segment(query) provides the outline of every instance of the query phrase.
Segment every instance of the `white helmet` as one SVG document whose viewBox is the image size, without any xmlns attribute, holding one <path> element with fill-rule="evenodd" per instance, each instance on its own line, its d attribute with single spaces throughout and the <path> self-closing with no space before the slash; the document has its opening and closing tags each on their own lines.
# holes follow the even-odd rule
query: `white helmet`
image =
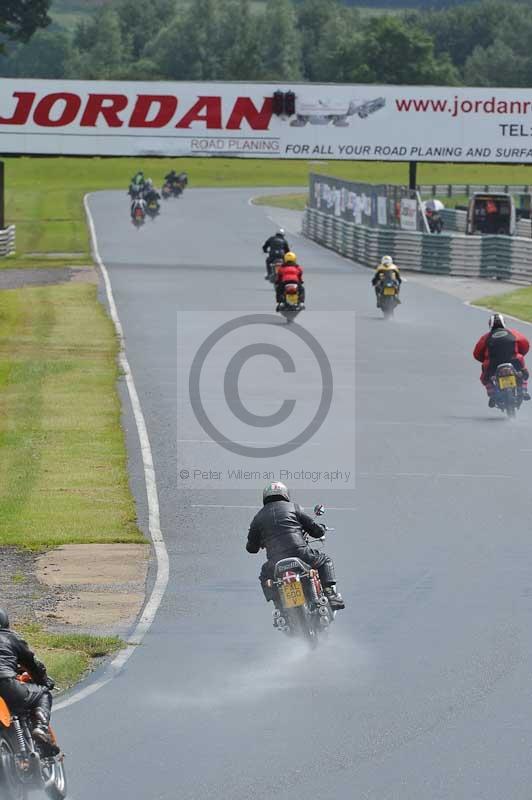
<svg viewBox="0 0 532 800">
<path fill-rule="evenodd" d="M 285 230 L 281 228 L 280 228 L 277 233 L 278 236 L 285 236 Z"/>
<path fill-rule="evenodd" d="M 276 497 L 288 501 L 290 500 L 290 494 L 288 489 L 284 483 L 280 482 L 272 482 L 265 487 L 263 491 L 263 503 L 269 498 Z"/>
<path fill-rule="evenodd" d="M 505 329 L 505 320 L 503 314 L 495 313 L 490 316 L 489 322 L 489 326 L 490 330 L 497 329 Z"/>
<path fill-rule="evenodd" d="M 392 266 L 393 264 L 393 260 L 389 255 L 385 255 L 381 260 L 381 265 L 384 266 Z"/>
</svg>

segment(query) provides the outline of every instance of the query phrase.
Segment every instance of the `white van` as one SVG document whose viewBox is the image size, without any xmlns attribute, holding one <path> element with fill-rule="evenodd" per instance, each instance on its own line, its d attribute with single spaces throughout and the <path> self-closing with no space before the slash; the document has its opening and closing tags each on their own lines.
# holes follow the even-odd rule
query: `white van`
<svg viewBox="0 0 532 800">
<path fill-rule="evenodd" d="M 510 194 L 502 193 L 476 193 L 470 198 L 468 206 L 466 234 L 471 235 L 499 235 L 514 236 L 516 231 L 516 212 L 514 200 Z"/>
</svg>

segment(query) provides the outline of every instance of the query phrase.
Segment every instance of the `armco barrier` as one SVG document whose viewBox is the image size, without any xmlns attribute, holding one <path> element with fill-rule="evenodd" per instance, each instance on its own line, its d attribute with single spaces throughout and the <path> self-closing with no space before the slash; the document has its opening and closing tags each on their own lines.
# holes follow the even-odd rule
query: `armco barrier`
<svg viewBox="0 0 532 800">
<path fill-rule="evenodd" d="M 14 253 L 15 252 L 16 230 L 15 225 L 11 225 L 6 229 L 0 230 L 0 257 L 5 257 Z"/>
<path fill-rule="evenodd" d="M 365 266 L 375 267 L 383 254 L 390 254 L 403 269 L 435 274 L 447 274 L 459 276 L 496 278 L 521 284 L 532 284 L 532 240 L 518 237 L 490 236 L 473 236 L 442 234 L 429 234 L 393 229 L 367 227 L 344 221 L 311 208 L 306 208 L 303 221 L 303 233 L 309 238 Z"/>
</svg>

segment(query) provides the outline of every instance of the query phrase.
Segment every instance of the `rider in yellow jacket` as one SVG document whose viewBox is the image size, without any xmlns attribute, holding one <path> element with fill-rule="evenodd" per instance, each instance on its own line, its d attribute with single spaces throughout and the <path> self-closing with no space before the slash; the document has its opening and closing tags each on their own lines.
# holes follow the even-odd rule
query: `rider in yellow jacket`
<svg viewBox="0 0 532 800">
<path fill-rule="evenodd" d="M 377 307 L 379 307 L 379 297 L 383 281 L 386 277 L 390 277 L 397 282 L 400 287 L 402 281 L 399 268 L 394 264 L 393 260 L 390 256 L 386 255 L 381 260 L 380 264 L 376 267 L 374 275 L 372 279 L 372 285 L 374 286 L 377 300 Z"/>
</svg>

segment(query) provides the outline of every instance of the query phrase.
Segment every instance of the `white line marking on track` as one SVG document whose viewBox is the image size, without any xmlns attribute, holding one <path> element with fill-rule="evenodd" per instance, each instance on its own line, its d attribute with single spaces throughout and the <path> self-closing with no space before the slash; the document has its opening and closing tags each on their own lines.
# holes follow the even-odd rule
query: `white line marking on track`
<svg viewBox="0 0 532 800">
<path fill-rule="evenodd" d="M 152 625 L 166 590 L 169 577 L 169 558 L 160 525 L 160 517 L 157 485 L 152 453 L 145 420 L 132 373 L 125 351 L 124 334 L 117 310 L 108 272 L 100 256 L 94 223 L 88 202 L 89 194 L 84 197 L 84 205 L 90 232 L 93 254 L 103 276 L 110 312 L 120 343 L 119 363 L 125 377 L 140 442 L 148 504 L 149 518 L 148 525 L 157 560 L 157 574 L 152 592 L 132 635 L 128 646 L 115 657 L 106 668 L 102 678 L 54 705 L 56 711 L 64 709 L 92 695 L 112 680 L 123 668 Z"/>
</svg>

